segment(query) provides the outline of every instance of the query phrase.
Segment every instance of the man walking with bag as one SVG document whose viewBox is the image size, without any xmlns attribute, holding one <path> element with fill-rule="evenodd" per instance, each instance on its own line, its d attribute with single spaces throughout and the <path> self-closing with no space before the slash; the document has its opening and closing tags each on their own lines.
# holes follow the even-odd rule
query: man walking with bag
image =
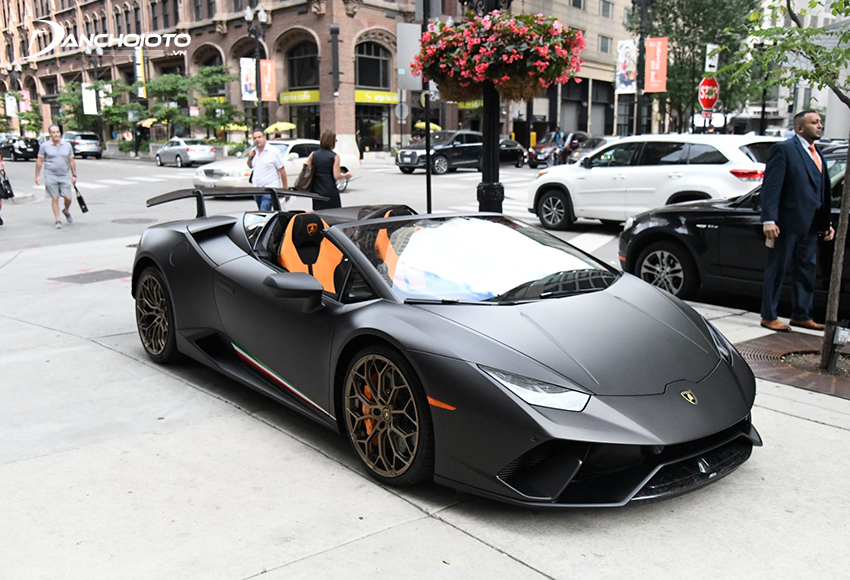
<svg viewBox="0 0 850 580">
<path fill-rule="evenodd" d="M 790 325 L 815 330 L 823 330 L 824 326 L 811 319 L 817 266 L 817 250 L 819 233 L 826 242 L 833 238 L 834 230 L 830 224 L 830 201 L 828 172 L 822 157 L 814 146 L 814 141 L 821 137 L 823 127 L 820 115 L 816 111 L 808 110 L 798 113 L 794 118 L 795 135 L 773 146 L 767 160 L 761 192 L 761 213 L 766 244 L 769 249 L 764 278 L 761 312 L 761 326 L 776 331 L 790 331 L 789 326 L 778 320 L 777 312 L 785 272 L 790 264 L 792 271 L 792 309 Z"/>
<path fill-rule="evenodd" d="M 45 187 L 46 195 L 50 197 L 55 220 L 55 227 L 59 230 L 62 226 L 59 213 L 59 196 L 64 197 L 64 208 L 63 213 L 68 223 L 73 223 L 70 208 L 72 201 L 72 189 L 76 181 L 76 168 L 74 158 L 73 148 L 71 144 L 61 140 L 60 131 L 58 125 L 51 125 L 49 129 L 50 139 L 43 142 L 40 147 L 35 170 L 35 183 L 39 186 L 39 175 L 43 164 L 45 168 Z"/>
<path fill-rule="evenodd" d="M 254 144 L 249 153 L 247 161 L 248 167 L 252 168 L 251 183 L 257 187 L 287 188 L 287 179 L 283 158 L 279 151 L 273 146 L 267 146 L 265 135 L 262 130 L 256 129 L 252 135 Z M 266 194 L 253 196 L 260 211 L 272 211 L 271 195 Z M 289 202 L 290 196 L 286 196 L 285 200 Z"/>
</svg>

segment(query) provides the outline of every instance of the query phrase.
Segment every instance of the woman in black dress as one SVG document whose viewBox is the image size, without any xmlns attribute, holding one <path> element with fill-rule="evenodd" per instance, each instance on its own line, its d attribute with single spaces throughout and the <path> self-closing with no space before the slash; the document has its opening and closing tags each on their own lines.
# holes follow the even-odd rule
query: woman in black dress
<svg viewBox="0 0 850 580">
<path fill-rule="evenodd" d="M 313 166 L 313 177 L 311 191 L 326 197 L 328 201 L 313 200 L 313 210 L 329 209 L 341 207 L 340 195 L 336 185 L 336 181 L 343 178 L 351 179 L 351 173 L 341 173 L 339 156 L 332 150 L 336 143 L 336 134 L 332 131 L 325 131 L 320 137 L 320 149 L 312 153 L 306 163 Z"/>
</svg>

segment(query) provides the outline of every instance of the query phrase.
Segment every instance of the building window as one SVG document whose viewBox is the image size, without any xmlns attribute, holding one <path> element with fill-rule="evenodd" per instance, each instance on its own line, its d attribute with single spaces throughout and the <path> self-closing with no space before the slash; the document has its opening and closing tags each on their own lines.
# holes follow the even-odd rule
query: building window
<svg viewBox="0 0 850 580">
<path fill-rule="evenodd" d="M 382 46 L 373 42 L 366 42 L 356 46 L 355 86 L 386 89 L 390 89 L 390 78 L 389 74 L 390 62 L 390 53 Z"/>
<path fill-rule="evenodd" d="M 115 14 L 115 21 L 116 35 L 122 35 L 122 17 L 120 12 L 116 13 Z"/>
<path fill-rule="evenodd" d="M 173 0 L 173 5 L 174 23 L 175 27 L 180 21 L 180 17 L 178 0 Z"/>
<path fill-rule="evenodd" d="M 91 35 L 91 25 L 90 21 L 86 21 L 85 24 L 85 33 L 87 37 Z"/>
<path fill-rule="evenodd" d="M 606 0 L 600 0 L 600 15 L 604 18 L 610 19 L 613 18 L 613 3 Z"/>
<path fill-rule="evenodd" d="M 289 85 L 290 89 L 301 88 L 317 88 L 319 84 L 318 59 L 318 53 L 317 46 L 311 42 L 304 42 L 291 49 L 288 55 Z"/>
<path fill-rule="evenodd" d="M 213 18 L 215 16 L 216 10 L 216 0 L 208 0 L 207 4 L 208 16 L 209 18 Z"/>
<path fill-rule="evenodd" d="M 202 0 L 194 0 L 194 17 L 196 21 L 202 20 Z"/>
<path fill-rule="evenodd" d="M 630 8 L 626 8 L 624 11 L 624 18 L 623 22 L 624 26 L 628 27 L 632 25 L 634 11 Z"/>
<path fill-rule="evenodd" d="M 243 5 L 242 0 L 233 0 L 233 11 L 236 12 L 241 12 L 243 9 Z"/>
<path fill-rule="evenodd" d="M 137 5 L 134 9 L 135 29 L 135 34 L 141 34 L 142 30 L 141 29 L 141 13 L 140 9 Z"/>
<path fill-rule="evenodd" d="M 150 5 L 151 10 L 151 14 L 152 30 L 159 30 L 158 13 L 158 5 L 154 3 Z"/>
<path fill-rule="evenodd" d="M 95 35 L 99 34 L 99 29 L 98 20 L 96 16 L 92 19 L 93 30 Z"/>
<path fill-rule="evenodd" d="M 132 32 L 131 25 L 131 17 L 129 9 L 124 13 L 125 17 L 125 23 L 126 33 L 129 34 Z"/>
<path fill-rule="evenodd" d="M 608 37 L 604 36 L 599 36 L 599 52 L 605 54 L 610 54 L 611 48 L 612 39 Z"/>
<path fill-rule="evenodd" d="M 570 0 L 570 5 L 574 8 L 582 10 L 584 9 L 584 0 Z"/>
<path fill-rule="evenodd" d="M 169 14 L 168 5 L 167 1 L 162 3 L 162 14 L 163 28 L 169 28 Z"/>
<path fill-rule="evenodd" d="M 108 32 L 107 23 L 107 19 L 105 13 L 106 12 L 102 12 L 100 16 L 101 24 L 101 29 L 102 33 L 107 34 Z"/>
</svg>

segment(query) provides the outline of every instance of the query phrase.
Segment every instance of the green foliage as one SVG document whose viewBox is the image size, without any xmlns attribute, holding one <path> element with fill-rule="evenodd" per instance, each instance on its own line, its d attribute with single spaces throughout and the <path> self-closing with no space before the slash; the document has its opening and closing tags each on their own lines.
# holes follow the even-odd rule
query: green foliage
<svg viewBox="0 0 850 580">
<path fill-rule="evenodd" d="M 228 156 L 234 156 L 238 153 L 246 151 L 248 148 L 248 144 L 247 140 L 240 142 L 230 146 L 228 149 Z"/>
<path fill-rule="evenodd" d="M 97 126 L 97 117 L 83 114 L 82 95 L 82 84 L 76 81 L 72 81 L 66 85 L 64 89 L 57 98 L 57 104 L 61 106 L 60 113 L 53 121 L 69 130 L 95 130 Z"/>
<path fill-rule="evenodd" d="M 238 76 L 230 73 L 229 67 L 223 66 L 214 66 L 212 67 L 200 67 L 196 74 L 191 78 L 194 84 L 194 88 L 203 96 L 207 96 L 221 92 L 221 87 L 226 84 L 233 81 L 238 80 Z"/>
<path fill-rule="evenodd" d="M 700 110 L 696 101 L 697 87 L 703 75 L 707 43 L 732 48 L 719 52 L 719 66 L 723 67 L 735 62 L 737 48 L 743 44 L 748 32 L 747 25 L 740 15 L 750 13 L 760 5 L 760 0 L 726 0 L 722 2 L 710 2 L 694 0 L 657 0 L 647 11 L 647 37 L 668 37 L 667 99 L 670 109 L 679 111 L 679 119 L 687 119 L 691 109 Z M 749 72 L 739 74 L 733 79 L 733 71 L 729 70 L 716 75 L 721 88 L 720 97 L 724 110 L 728 111 L 742 107 L 753 94 L 749 79 Z M 639 12 L 635 12 L 629 27 L 634 36 L 638 36 L 640 23 Z"/>
<path fill-rule="evenodd" d="M 39 105 L 37 101 L 32 101 L 32 110 L 18 113 L 19 119 L 21 126 L 22 134 L 26 131 L 31 131 L 37 134 L 42 131 L 42 122 L 43 124 L 42 116 L 38 111 Z"/>
<path fill-rule="evenodd" d="M 118 147 L 119 151 L 127 153 L 135 151 L 135 140 L 127 140 L 121 139 L 118 143 Z M 145 153 L 149 151 L 149 141 L 143 140 L 140 144 L 139 152 L 145 152 Z"/>
</svg>

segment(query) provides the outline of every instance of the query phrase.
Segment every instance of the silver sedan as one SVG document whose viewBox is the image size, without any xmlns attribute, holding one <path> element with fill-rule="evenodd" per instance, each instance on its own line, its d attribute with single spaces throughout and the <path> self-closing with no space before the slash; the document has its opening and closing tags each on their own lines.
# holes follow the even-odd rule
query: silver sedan
<svg viewBox="0 0 850 580">
<path fill-rule="evenodd" d="M 209 163 L 215 161 L 215 147 L 204 143 L 201 139 L 175 137 L 170 140 L 157 151 L 155 159 L 158 166 L 161 166 L 167 163 L 175 163 L 177 167 L 188 166 L 194 164 L 198 164 Z"/>
</svg>

